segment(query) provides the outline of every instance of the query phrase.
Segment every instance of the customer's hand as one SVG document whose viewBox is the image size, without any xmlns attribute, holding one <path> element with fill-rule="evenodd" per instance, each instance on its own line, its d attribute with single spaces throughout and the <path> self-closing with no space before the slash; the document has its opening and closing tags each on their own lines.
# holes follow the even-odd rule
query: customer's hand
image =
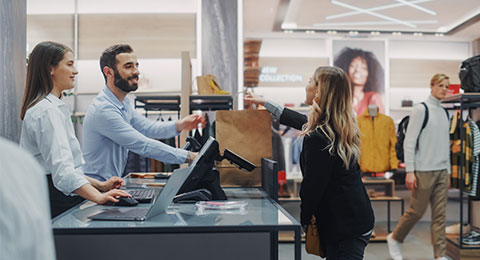
<svg viewBox="0 0 480 260">
<path fill-rule="evenodd" d="M 187 157 L 186 161 L 184 162 L 189 163 L 193 162 L 193 161 L 198 155 L 198 153 L 189 151 Z"/>
<path fill-rule="evenodd" d="M 97 201 L 94 201 L 98 204 L 105 204 L 105 203 L 110 201 L 115 203 L 119 201 L 117 198 L 118 197 L 131 197 L 131 195 L 125 191 L 123 190 L 114 189 L 102 194 L 101 195 Z"/>
<path fill-rule="evenodd" d="M 202 124 L 202 127 L 205 127 L 206 123 L 205 115 L 201 114 L 203 115 L 190 115 L 176 122 L 176 126 L 177 132 L 186 131 L 190 131 L 197 128 L 199 124 Z"/>
<path fill-rule="evenodd" d="M 247 95 L 245 95 L 244 99 L 244 103 L 247 105 L 255 104 L 258 105 L 265 105 L 266 101 L 265 99 L 259 96 L 253 95 L 252 92 L 249 91 Z"/>
<path fill-rule="evenodd" d="M 104 182 L 102 182 L 102 191 L 108 191 L 113 189 L 117 189 L 121 187 L 123 183 L 123 179 L 119 177 L 115 176 L 116 177 L 111 177 L 111 178 Z"/>
<path fill-rule="evenodd" d="M 407 172 L 405 179 L 405 184 L 407 188 L 411 191 L 413 191 L 416 187 L 417 189 L 417 184 L 416 177 L 414 173 L 415 172 Z"/>
</svg>

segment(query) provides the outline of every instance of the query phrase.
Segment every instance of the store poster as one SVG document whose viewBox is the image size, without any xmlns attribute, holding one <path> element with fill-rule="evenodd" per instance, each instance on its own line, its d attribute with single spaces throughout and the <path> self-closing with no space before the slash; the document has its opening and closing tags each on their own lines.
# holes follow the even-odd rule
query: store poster
<svg viewBox="0 0 480 260">
<path fill-rule="evenodd" d="M 378 40 L 332 40 L 332 47 L 333 65 L 341 68 L 346 72 L 350 79 L 353 91 L 353 108 L 358 116 L 364 113 L 370 104 L 377 105 L 381 113 L 386 113 L 388 106 L 387 101 L 386 66 L 386 42 Z"/>
</svg>

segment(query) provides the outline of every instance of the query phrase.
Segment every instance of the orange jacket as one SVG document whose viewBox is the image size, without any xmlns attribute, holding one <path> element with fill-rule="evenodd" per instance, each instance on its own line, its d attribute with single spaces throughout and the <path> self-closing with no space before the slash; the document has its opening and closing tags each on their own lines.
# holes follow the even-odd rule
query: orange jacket
<svg viewBox="0 0 480 260">
<path fill-rule="evenodd" d="M 362 172 L 383 172 L 398 168 L 398 160 L 396 155 L 395 146 L 397 141 L 395 127 L 392 118 L 383 114 L 379 113 L 372 119 L 367 110 L 361 115 L 357 119 L 360 131 L 361 145 L 361 153 L 359 163 Z"/>
</svg>

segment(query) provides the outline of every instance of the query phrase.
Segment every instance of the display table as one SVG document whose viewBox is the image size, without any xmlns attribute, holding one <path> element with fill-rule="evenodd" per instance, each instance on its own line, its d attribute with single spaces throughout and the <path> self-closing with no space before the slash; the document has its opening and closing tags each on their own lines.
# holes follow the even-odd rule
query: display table
<svg viewBox="0 0 480 260">
<path fill-rule="evenodd" d="M 203 215 L 198 212 L 194 204 L 171 204 L 166 213 L 145 221 L 92 221 L 88 217 L 98 213 L 107 207 L 88 202 L 83 203 L 56 217 L 52 222 L 57 255 L 57 259 L 153 259 L 213 259 L 278 259 L 278 231 L 295 231 L 295 246 L 294 259 L 301 259 L 301 227 L 298 222 L 262 190 L 258 188 L 226 188 L 225 191 L 229 200 L 243 200 L 247 202 L 246 210 L 242 212 L 216 211 L 210 211 Z M 152 179 L 134 179 L 126 178 L 126 185 L 133 186 L 159 182 Z M 141 208 L 150 204 L 139 204 Z"/>
</svg>

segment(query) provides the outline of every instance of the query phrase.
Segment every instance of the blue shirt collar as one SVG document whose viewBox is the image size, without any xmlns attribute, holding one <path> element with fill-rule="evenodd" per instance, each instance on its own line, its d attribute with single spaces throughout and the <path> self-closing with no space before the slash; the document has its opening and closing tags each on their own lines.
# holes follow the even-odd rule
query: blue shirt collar
<svg viewBox="0 0 480 260">
<path fill-rule="evenodd" d="M 108 100 L 109 98 L 110 102 L 120 109 L 122 110 L 126 110 L 126 107 L 129 106 L 130 102 L 130 100 L 126 97 L 125 96 L 124 103 L 120 102 L 120 101 L 106 85 L 103 90 Z"/>
</svg>

